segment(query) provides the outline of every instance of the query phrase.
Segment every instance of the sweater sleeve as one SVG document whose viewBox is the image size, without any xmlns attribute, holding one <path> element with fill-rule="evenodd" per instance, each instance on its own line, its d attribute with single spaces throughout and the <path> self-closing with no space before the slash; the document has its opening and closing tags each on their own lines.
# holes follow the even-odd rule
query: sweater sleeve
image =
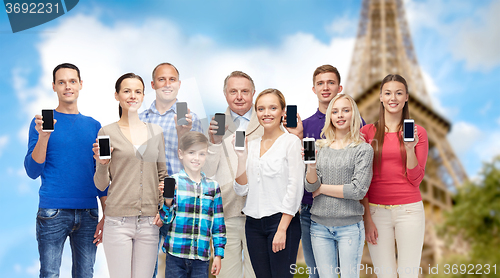
<svg viewBox="0 0 500 278">
<path fill-rule="evenodd" d="M 216 193 L 214 197 L 213 206 L 213 219 L 211 232 L 214 252 L 214 256 L 219 256 L 224 259 L 224 250 L 227 239 L 226 238 L 226 229 L 224 220 L 223 207 L 221 192 L 219 185 L 217 183 L 216 188 Z"/>
<path fill-rule="evenodd" d="M 364 198 L 367 192 L 372 179 L 373 171 L 372 165 L 374 152 L 370 145 L 363 143 L 359 148 L 359 149 L 356 153 L 354 169 L 354 172 L 350 183 L 344 184 L 343 189 L 343 194 L 345 199 L 360 200 Z"/>
<path fill-rule="evenodd" d="M 426 130 L 422 127 L 417 125 L 417 130 L 419 141 L 415 147 L 415 152 L 418 162 L 417 166 L 412 169 L 407 169 L 407 178 L 410 184 L 416 187 L 418 187 L 423 179 L 425 174 L 425 168 L 428 155 L 428 150 L 429 148 L 428 143 L 428 139 Z"/>
<path fill-rule="evenodd" d="M 157 162 L 158 176 L 159 182 L 163 181 L 168 175 L 167 172 L 166 159 L 164 155 L 159 155 L 159 158 Z M 161 138 L 162 139 L 158 141 L 158 152 L 159 154 L 163 154 L 165 153 L 164 136 L 163 132 L 160 132 Z M 160 204 L 163 200 L 162 194 L 160 192 L 159 197 L 159 202 Z"/>
<path fill-rule="evenodd" d="M 35 179 L 39 177 L 42 173 L 44 169 L 45 165 L 45 161 L 42 163 L 38 163 L 32 158 L 32 154 L 36 145 L 38 141 L 38 133 L 35 128 L 34 118 L 30 124 L 29 133 L 28 150 L 24 162 L 24 166 L 27 174 L 31 179 Z"/>
</svg>

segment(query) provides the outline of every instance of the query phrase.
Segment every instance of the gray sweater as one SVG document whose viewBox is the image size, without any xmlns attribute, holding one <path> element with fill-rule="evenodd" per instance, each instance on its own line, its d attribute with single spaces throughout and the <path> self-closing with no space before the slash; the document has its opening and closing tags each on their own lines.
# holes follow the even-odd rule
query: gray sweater
<svg viewBox="0 0 500 278">
<path fill-rule="evenodd" d="M 354 147 L 347 147 L 339 150 L 328 147 L 323 147 L 318 150 L 317 159 L 317 170 L 318 180 L 314 183 L 310 185 L 305 178 L 305 188 L 308 192 L 312 192 L 318 189 L 321 184 L 334 185 L 344 185 L 343 190 L 344 198 L 338 198 L 325 195 L 322 194 L 314 198 L 311 210 L 311 219 L 317 223 L 325 226 L 336 227 L 351 225 L 360 222 L 364 213 L 364 208 L 360 201 L 364 197 L 368 190 L 372 178 L 373 148 L 368 144 L 364 142 Z"/>
</svg>

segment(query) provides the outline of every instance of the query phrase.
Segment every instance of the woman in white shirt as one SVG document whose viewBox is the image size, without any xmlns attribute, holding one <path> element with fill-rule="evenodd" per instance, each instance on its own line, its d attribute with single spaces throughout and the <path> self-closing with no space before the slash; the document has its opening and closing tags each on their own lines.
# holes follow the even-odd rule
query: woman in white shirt
<svg viewBox="0 0 500 278">
<path fill-rule="evenodd" d="M 301 155 L 301 142 L 298 137 L 285 131 L 281 124 L 282 118 L 285 114 L 286 105 L 284 95 L 277 89 L 267 89 L 260 93 L 256 99 L 255 108 L 259 122 L 264 128 L 263 136 L 249 142 L 244 151 L 236 151 L 238 158 L 238 168 L 234 188 L 238 195 L 247 197 L 245 206 L 243 210 L 246 216 L 245 230 L 250 258 L 257 278 L 271 277 L 272 278 L 293 277 L 290 270 L 290 265 L 295 264 L 300 237 L 300 224 L 298 212 L 303 193 L 304 166 Z"/>
</svg>

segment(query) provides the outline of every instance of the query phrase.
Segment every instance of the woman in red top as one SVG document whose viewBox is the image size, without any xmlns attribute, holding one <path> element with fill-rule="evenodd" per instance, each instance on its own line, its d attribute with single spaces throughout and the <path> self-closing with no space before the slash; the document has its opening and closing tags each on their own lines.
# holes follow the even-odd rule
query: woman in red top
<svg viewBox="0 0 500 278">
<path fill-rule="evenodd" d="M 425 173 L 425 168 L 428 152 L 428 144 L 427 133 L 423 127 L 415 125 L 413 142 L 404 142 L 402 136 L 403 125 L 404 119 L 409 119 L 408 95 L 408 87 L 405 79 L 399 75 L 390 74 L 383 79 L 381 86 L 379 120 L 373 124 L 366 125 L 361 130 L 367 141 L 374 148 L 373 177 L 368 193 L 362 201 L 365 208 L 364 220 L 365 224 L 365 235 L 374 267 L 379 278 L 392 277 L 412 277 L 417 277 L 421 271 L 419 269 L 425 229 L 425 215 L 419 187 Z M 397 245 L 397 263 L 396 261 L 395 240 Z"/>
</svg>

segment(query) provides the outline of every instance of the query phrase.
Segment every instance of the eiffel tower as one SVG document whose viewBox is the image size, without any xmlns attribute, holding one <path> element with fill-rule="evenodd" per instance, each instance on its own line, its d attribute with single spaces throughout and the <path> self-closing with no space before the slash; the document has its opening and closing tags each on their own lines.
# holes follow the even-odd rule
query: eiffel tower
<svg viewBox="0 0 500 278">
<path fill-rule="evenodd" d="M 452 204 L 452 199 L 451 195 L 467 178 L 465 171 L 446 138 L 451 126 L 449 121 L 434 110 L 429 96 L 426 90 L 424 82 L 413 46 L 410 33 L 406 19 L 403 0 L 363 0 L 360 20 L 356 42 L 346 86 L 346 92 L 355 98 L 361 113 L 367 123 L 373 123 L 378 119 L 379 107 L 379 89 L 382 79 L 388 74 L 400 74 L 407 80 L 410 94 L 409 100 L 411 117 L 418 124 L 424 127 L 428 133 L 429 145 L 429 154 L 426 169 L 426 175 L 420 186 L 426 214 L 426 229 L 421 266 L 424 273 L 428 270 L 428 265 L 435 266 L 444 255 L 449 252 L 450 248 L 445 248 L 443 241 L 436 234 L 433 224 L 441 222 L 442 212 L 451 208 Z M 363 263 L 370 263 L 369 254 L 364 254 Z"/>
</svg>

